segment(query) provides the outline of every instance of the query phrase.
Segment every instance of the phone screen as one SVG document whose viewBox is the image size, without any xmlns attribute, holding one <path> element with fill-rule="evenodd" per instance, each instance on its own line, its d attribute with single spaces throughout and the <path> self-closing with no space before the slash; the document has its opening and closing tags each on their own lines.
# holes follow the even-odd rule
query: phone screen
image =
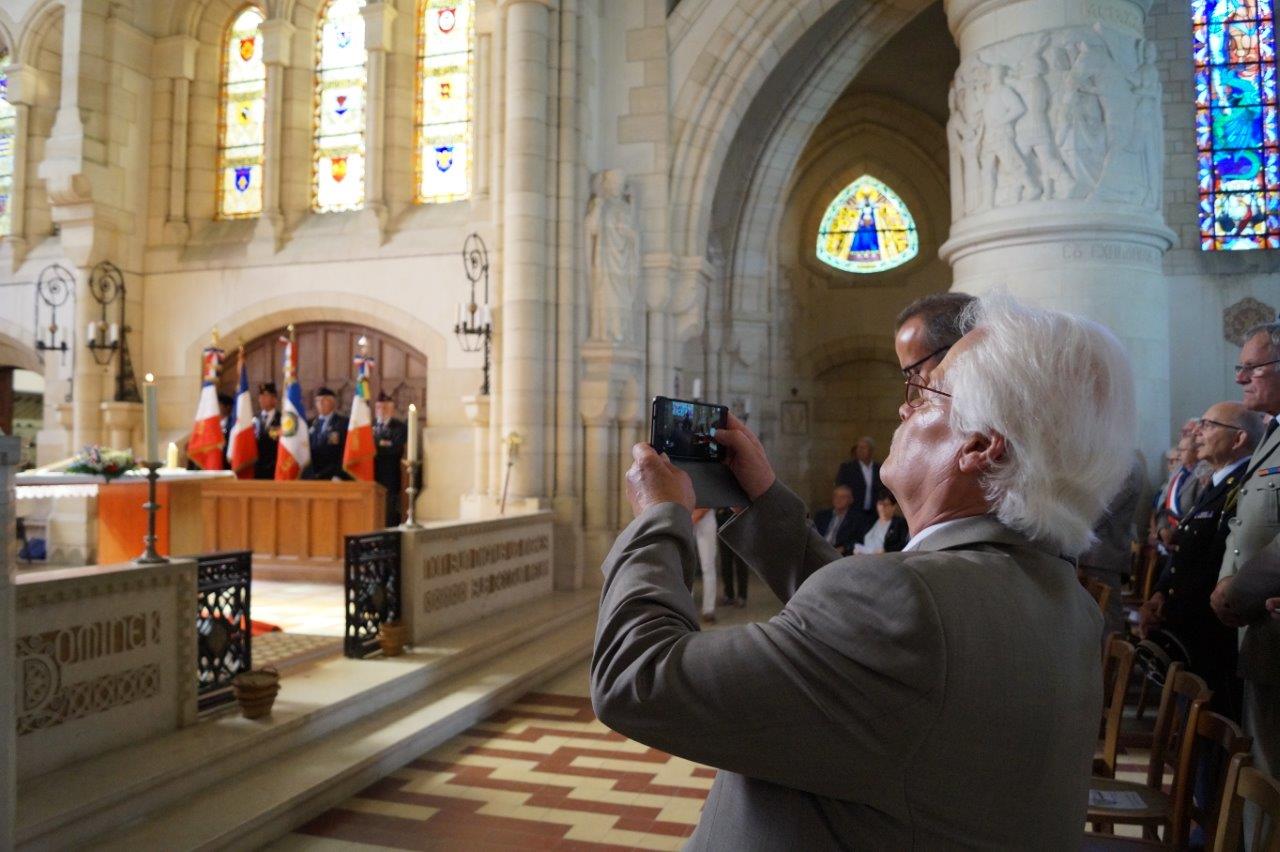
<svg viewBox="0 0 1280 852">
<path fill-rule="evenodd" d="M 651 442 L 656 450 L 673 458 L 697 461 L 720 461 L 724 455 L 724 450 L 711 436 L 711 428 L 723 428 L 727 423 L 727 407 L 718 405 L 656 397 L 653 402 Z"/>
</svg>

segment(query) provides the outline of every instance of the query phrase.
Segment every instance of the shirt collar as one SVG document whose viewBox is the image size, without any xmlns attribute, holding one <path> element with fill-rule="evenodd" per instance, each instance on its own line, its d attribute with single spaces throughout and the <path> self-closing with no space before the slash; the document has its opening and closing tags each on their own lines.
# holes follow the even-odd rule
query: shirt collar
<svg viewBox="0 0 1280 852">
<path fill-rule="evenodd" d="M 1218 470 L 1213 473 L 1211 479 L 1214 487 L 1218 486 L 1223 480 L 1238 468 L 1247 464 L 1251 457 L 1247 456 Z"/>
<path fill-rule="evenodd" d="M 970 519 L 966 518 L 960 518 L 939 522 L 927 527 L 914 535 L 904 547 L 902 552 L 913 551 L 918 549 L 925 540 L 950 527 L 951 527 Z"/>
</svg>

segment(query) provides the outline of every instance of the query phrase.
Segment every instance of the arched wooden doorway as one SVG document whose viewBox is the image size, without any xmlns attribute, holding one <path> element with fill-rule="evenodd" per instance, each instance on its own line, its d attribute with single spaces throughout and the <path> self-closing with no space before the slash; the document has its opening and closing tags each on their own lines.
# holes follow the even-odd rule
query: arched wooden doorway
<svg viewBox="0 0 1280 852">
<path fill-rule="evenodd" d="M 358 340 L 363 334 L 368 340 L 367 354 L 376 360 L 371 376 L 371 388 L 374 398 L 384 390 L 395 399 L 399 416 L 405 418 L 409 403 L 417 404 L 420 421 L 426 419 L 427 361 L 426 356 L 399 339 L 360 325 L 338 322 L 312 322 L 295 324 L 299 364 L 299 380 L 309 417 L 312 412 L 313 394 L 321 386 L 329 387 L 338 395 L 339 410 L 348 411 L 355 381 L 353 359 L 359 352 Z M 259 382 L 273 381 L 283 394 L 283 347 L 280 339 L 288 334 L 284 327 L 245 343 L 245 357 L 251 390 L 255 392 Z M 219 381 L 221 392 L 234 396 L 238 379 L 236 353 L 230 350 Z"/>
</svg>

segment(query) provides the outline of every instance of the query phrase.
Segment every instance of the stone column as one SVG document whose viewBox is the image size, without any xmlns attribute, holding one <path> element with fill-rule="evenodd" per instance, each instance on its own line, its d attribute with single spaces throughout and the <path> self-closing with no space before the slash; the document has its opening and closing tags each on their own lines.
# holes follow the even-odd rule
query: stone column
<svg viewBox="0 0 1280 852">
<path fill-rule="evenodd" d="M 635 423 L 644 416 L 639 402 L 642 385 L 642 357 L 641 351 L 600 341 L 589 341 L 581 347 L 583 375 L 579 397 L 581 423 L 584 427 L 583 460 L 584 573 L 579 580 L 591 585 L 599 584 L 598 567 L 612 545 L 618 531 L 620 514 L 626 512 L 625 497 L 620 505 L 619 496 L 625 486 L 622 474 L 630 464 L 630 453 Z"/>
<path fill-rule="evenodd" d="M 169 181 L 165 225 L 166 233 L 184 242 L 189 230 L 186 211 L 190 88 L 195 76 L 195 62 L 199 41 L 187 36 L 172 36 L 156 42 L 155 61 L 156 77 L 169 79 L 172 85 L 169 130 Z"/>
<path fill-rule="evenodd" d="M 1163 132 L 1160 85 L 1154 48 L 1144 40 L 1144 17 L 1151 0 L 947 0 L 946 11 L 962 57 L 952 85 L 948 129 L 952 166 L 953 223 L 950 238 L 938 252 L 954 266 L 953 289 L 978 294 L 999 287 L 1028 302 L 1085 315 L 1110 327 L 1127 347 L 1135 369 L 1140 447 L 1153 465 L 1169 438 L 1168 300 L 1160 260 L 1175 238 L 1162 219 Z"/>
<path fill-rule="evenodd" d="M 385 186 L 386 139 L 385 126 L 387 74 L 387 53 L 393 49 L 393 23 L 396 17 L 396 9 L 389 2 L 373 2 L 364 6 L 361 11 L 364 20 L 367 57 L 367 69 L 365 115 L 365 206 L 376 218 L 380 232 L 385 230 L 387 223 L 387 209 Z"/>
<path fill-rule="evenodd" d="M 282 173 L 285 167 L 285 153 L 283 147 L 283 131 L 286 73 L 291 64 L 291 49 L 295 26 L 283 18 L 263 21 L 260 28 L 263 39 L 263 57 L 266 68 L 263 186 L 263 209 L 261 221 L 269 227 L 277 250 L 283 245 L 285 224 L 282 201 Z"/>
<path fill-rule="evenodd" d="M 15 154 L 13 165 L 11 197 L 9 201 L 10 213 L 10 232 L 4 239 L 10 259 L 11 269 L 16 271 L 25 256 L 28 246 L 25 227 L 25 202 L 28 162 L 29 111 L 35 101 L 38 82 L 35 67 L 14 63 L 7 68 L 7 99 L 14 110 L 14 127 L 13 142 Z"/>
<path fill-rule="evenodd" d="M 15 712 L 19 697 L 15 694 L 16 676 L 14 668 L 15 576 L 16 538 L 9 534 L 15 523 L 15 488 L 14 477 L 20 458 L 20 440 L 14 437 L 0 437 L 0 528 L 6 532 L 0 539 L 0 646 L 0 849 L 15 849 L 16 788 L 15 731 L 16 725 Z"/>
<path fill-rule="evenodd" d="M 143 416 L 143 408 L 142 403 L 113 401 L 103 401 L 100 405 L 104 437 L 108 446 L 117 449 L 133 448 L 137 450 L 146 449 L 134 444 L 134 434 L 140 430 Z M 141 459 L 141 452 L 136 457 Z"/>
<path fill-rule="evenodd" d="M 547 434 L 548 346 L 547 201 L 547 123 L 549 72 L 549 14 L 546 0 L 508 0 L 503 4 L 506 48 L 505 81 L 505 166 L 503 192 L 502 298 L 500 323 L 502 436 L 517 432 L 523 440 L 519 459 L 511 473 L 510 498 L 543 498 L 547 496 L 548 438 Z"/>
</svg>

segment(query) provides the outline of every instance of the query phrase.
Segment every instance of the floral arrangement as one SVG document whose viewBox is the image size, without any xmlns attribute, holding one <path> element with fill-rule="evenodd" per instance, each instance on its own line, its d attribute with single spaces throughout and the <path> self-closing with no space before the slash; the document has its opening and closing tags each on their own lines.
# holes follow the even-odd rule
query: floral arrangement
<svg viewBox="0 0 1280 852">
<path fill-rule="evenodd" d="M 135 468 L 136 464 L 131 450 L 122 450 L 104 449 L 97 446 L 86 447 L 65 469 L 65 472 L 101 476 L 108 482 Z"/>
</svg>

